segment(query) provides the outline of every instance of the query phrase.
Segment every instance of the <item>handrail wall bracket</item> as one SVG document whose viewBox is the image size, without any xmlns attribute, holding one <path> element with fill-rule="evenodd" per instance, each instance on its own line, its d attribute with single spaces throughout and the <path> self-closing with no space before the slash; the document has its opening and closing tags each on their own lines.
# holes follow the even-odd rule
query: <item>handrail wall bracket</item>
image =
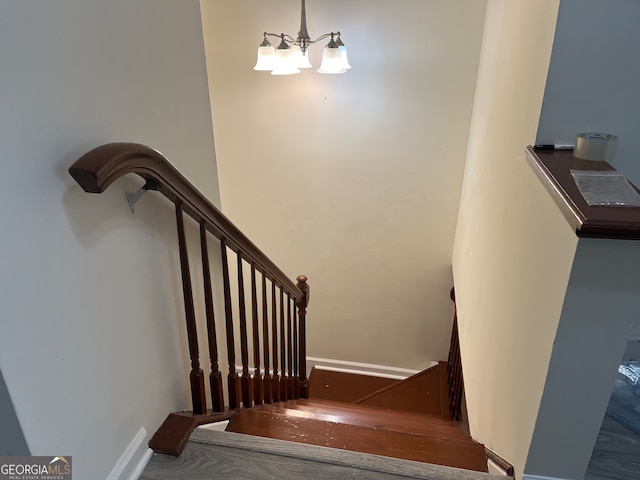
<svg viewBox="0 0 640 480">
<path fill-rule="evenodd" d="M 158 184 L 154 181 L 150 179 L 146 179 L 146 183 L 139 189 L 137 191 L 131 190 L 125 193 L 125 197 L 129 206 L 131 213 L 134 214 L 135 212 L 135 205 L 146 192 L 150 190 L 158 191 Z"/>
</svg>

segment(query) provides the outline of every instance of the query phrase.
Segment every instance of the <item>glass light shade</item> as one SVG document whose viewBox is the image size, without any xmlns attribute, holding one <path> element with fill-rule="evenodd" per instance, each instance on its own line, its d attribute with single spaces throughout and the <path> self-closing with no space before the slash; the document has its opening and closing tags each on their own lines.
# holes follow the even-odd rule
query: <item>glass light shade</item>
<svg viewBox="0 0 640 480">
<path fill-rule="evenodd" d="M 308 49 L 303 54 L 301 47 L 297 45 L 293 45 L 291 48 L 293 52 L 294 57 L 297 68 L 312 68 L 311 64 L 308 57 Z"/>
<path fill-rule="evenodd" d="M 318 68 L 318 73 L 333 74 L 343 73 L 346 71 L 344 66 L 339 48 L 325 47 L 323 50 L 323 54 L 322 63 L 319 69 Z"/>
<path fill-rule="evenodd" d="M 253 70 L 260 71 L 268 71 L 273 70 L 275 66 L 276 54 L 275 50 L 273 46 L 262 46 L 258 47 L 257 62 Z"/>
<path fill-rule="evenodd" d="M 270 74 L 275 75 L 287 75 L 300 73 L 300 71 L 296 65 L 296 58 L 295 53 L 292 48 L 278 48 L 275 53 L 275 67 Z"/>
<path fill-rule="evenodd" d="M 352 68 L 348 62 L 347 53 L 346 47 L 344 45 L 340 45 L 339 47 L 342 64 L 344 69 L 350 69 Z"/>
</svg>

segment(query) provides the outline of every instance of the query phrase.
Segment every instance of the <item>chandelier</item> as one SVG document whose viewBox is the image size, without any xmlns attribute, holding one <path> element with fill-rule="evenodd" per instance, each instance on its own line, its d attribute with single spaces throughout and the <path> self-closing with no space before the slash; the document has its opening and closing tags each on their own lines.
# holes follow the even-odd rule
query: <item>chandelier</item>
<svg viewBox="0 0 640 480">
<path fill-rule="evenodd" d="M 297 38 L 283 33 L 279 34 L 264 32 L 264 38 L 258 49 L 257 62 L 253 70 L 262 71 L 271 71 L 271 75 L 286 75 L 300 73 L 301 68 L 312 68 L 308 55 L 308 47 L 325 39 L 330 38 L 329 42 L 323 50 L 322 62 L 318 73 L 333 74 L 343 73 L 352 67 L 348 63 L 346 49 L 341 39 L 340 32 L 333 32 L 322 35 L 313 41 L 309 35 L 307 29 L 305 0 L 301 0 L 301 23 Z M 278 47 L 274 48 L 267 37 L 276 37 L 280 39 Z"/>
</svg>

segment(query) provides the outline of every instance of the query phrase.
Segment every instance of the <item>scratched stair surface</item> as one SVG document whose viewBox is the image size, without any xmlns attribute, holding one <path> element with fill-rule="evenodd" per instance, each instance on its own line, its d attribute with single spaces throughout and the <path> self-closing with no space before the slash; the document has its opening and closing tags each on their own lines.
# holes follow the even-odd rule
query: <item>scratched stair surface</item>
<svg viewBox="0 0 640 480">
<path fill-rule="evenodd" d="M 448 438 L 471 441 L 469 436 L 461 425 L 448 420 L 444 420 L 440 417 L 409 412 L 399 412 L 377 407 L 372 407 L 333 401 L 315 399 L 311 400 L 300 399 L 271 405 L 263 405 L 256 408 L 260 410 L 286 414 L 298 417 L 316 419 L 380 429 L 433 436 L 441 438 Z"/>
<path fill-rule="evenodd" d="M 340 416 L 334 406 L 317 402 L 315 411 L 300 409 L 295 413 L 282 411 L 283 405 L 276 405 L 271 411 L 268 405 L 257 409 L 238 409 L 230 421 L 226 431 L 359 452 L 484 472 L 487 468 L 484 446 L 475 442 L 469 437 L 456 437 L 449 422 L 436 416 L 425 416 L 423 424 L 414 413 L 411 418 L 403 420 L 399 418 L 400 412 L 393 412 L 395 417 L 383 417 L 384 410 L 372 414 L 369 408 L 352 404 L 348 406 L 352 409 L 363 408 L 361 414 L 351 413 L 351 419 L 355 424 L 338 422 L 350 422 L 348 415 Z M 314 401 L 299 402 L 307 407 L 313 406 Z M 295 403 L 289 402 L 290 411 L 296 409 Z M 421 433 L 411 433 L 412 426 Z M 441 431 L 437 428 L 443 422 Z"/>
<path fill-rule="evenodd" d="M 256 479 L 267 480 L 324 480 L 342 478 L 381 480 L 419 479 L 426 480 L 500 480 L 504 478 L 483 473 L 353 452 L 225 432 L 196 429 L 180 457 L 158 454 L 154 455 L 141 476 L 140 480 L 203 480 L 207 479 L 232 480 Z"/>
</svg>

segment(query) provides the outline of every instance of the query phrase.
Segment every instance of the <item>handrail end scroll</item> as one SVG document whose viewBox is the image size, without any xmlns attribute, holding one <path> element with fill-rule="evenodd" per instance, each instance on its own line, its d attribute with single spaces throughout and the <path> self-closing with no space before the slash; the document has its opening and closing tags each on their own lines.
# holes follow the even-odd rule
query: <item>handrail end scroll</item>
<svg viewBox="0 0 640 480">
<path fill-rule="evenodd" d="M 145 145 L 125 142 L 117 142 L 102 145 L 91 150 L 74 162 L 69 169 L 70 174 L 86 193 L 103 193 L 111 183 L 128 173 L 137 173 L 147 180 L 153 178 L 135 171 L 146 163 L 155 163 L 158 159 L 167 160 L 159 152 Z"/>
</svg>

